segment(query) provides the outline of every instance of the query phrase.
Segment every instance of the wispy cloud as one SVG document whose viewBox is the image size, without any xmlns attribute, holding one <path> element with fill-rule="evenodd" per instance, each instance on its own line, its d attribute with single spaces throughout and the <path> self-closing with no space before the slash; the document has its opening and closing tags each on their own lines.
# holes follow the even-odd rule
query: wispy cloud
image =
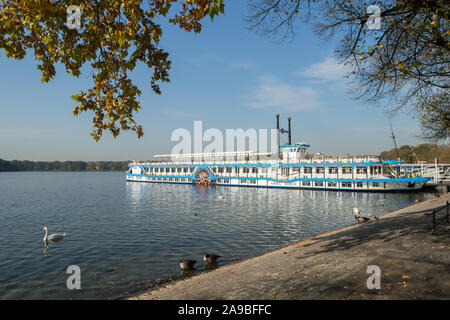
<svg viewBox="0 0 450 320">
<path fill-rule="evenodd" d="M 316 79 L 321 80 L 330 81 L 343 80 L 349 72 L 349 68 L 343 64 L 338 62 L 334 57 L 328 56 L 324 61 L 312 64 L 308 68 L 294 72 L 294 75 L 302 76 Z"/>
<path fill-rule="evenodd" d="M 193 65 L 197 66 L 208 65 L 212 62 L 219 64 L 224 64 L 224 60 L 219 56 L 217 54 L 211 53 L 207 53 L 196 56 L 190 59 L 190 61 Z"/>
<path fill-rule="evenodd" d="M 296 111 L 317 108 L 321 105 L 318 99 L 318 92 L 311 87 L 303 86 L 294 86 L 284 83 L 273 77 L 260 77 L 258 86 L 252 90 L 248 95 L 250 101 L 247 106 L 254 108 L 276 108 L 287 111 Z"/>
<path fill-rule="evenodd" d="M 164 114 L 174 117 L 175 117 L 194 118 L 199 116 L 199 114 L 195 113 L 193 113 L 182 110 L 170 108 L 165 108 L 163 112 L 164 112 Z"/>
<path fill-rule="evenodd" d="M 248 62 L 232 62 L 234 63 L 230 63 L 229 66 L 230 69 L 239 70 L 247 70 L 251 69 L 255 67 L 254 63 Z"/>
</svg>

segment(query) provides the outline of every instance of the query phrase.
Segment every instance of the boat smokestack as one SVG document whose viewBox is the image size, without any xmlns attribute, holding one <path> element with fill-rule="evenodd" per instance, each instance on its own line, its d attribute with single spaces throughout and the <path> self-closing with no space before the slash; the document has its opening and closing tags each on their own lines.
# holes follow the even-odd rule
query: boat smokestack
<svg viewBox="0 0 450 320">
<path fill-rule="evenodd" d="M 288 117 L 288 144 L 291 145 L 292 145 L 291 136 L 291 117 Z"/>
<path fill-rule="evenodd" d="M 280 128 L 279 119 L 280 115 L 278 114 L 276 114 L 276 122 L 277 136 L 277 140 L 278 153 L 277 155 L 279 160 L 280 156 Z"/>
</svg>

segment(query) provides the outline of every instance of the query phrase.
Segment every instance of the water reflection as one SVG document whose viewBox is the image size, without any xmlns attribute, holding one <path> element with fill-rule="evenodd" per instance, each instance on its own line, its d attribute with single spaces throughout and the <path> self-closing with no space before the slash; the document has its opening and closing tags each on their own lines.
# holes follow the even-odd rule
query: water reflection
<svg viewBox="0 0 450 320">
<path fill-rule="evenodd" d="M 198 260 L 194 273 L 217 267 L 206 263 L 202 259 L 205 252 L 212 252 L 221 256 L 219 265 L 227 264 L 322 232 L 355 223 L 351 208 L 358 207 L 362 215 L 370 216 L 398 209 L 430 195 L 417 193 L 377 194 L 304 190 L 232 187 L 197 187 L 192 185 L 125 182 L 123 173 L 13 173 L 0 175 L 0 219 L 4 232 L 0 233 L 0 242 L 9 244 L 0 250 L 0 299 L 49 299 L 110 298 L 145 289 L 171 278 L 190 276 L 181 273 L 179 261 L 189 259 Z M 44 224 L 71 234 L 61 245 L 49 243 L 43 245 L 39 229 Z M 73 264 L 80 266 L 82 273 L 82 291 L 66 290 L 66 267 Z"/>
<path fill-rule="evenodd" d="M 48 251 L 49 247 L 48 245 L 48 241 L 44 241 L 44 243 L 45 249 L 44 247 L 43 252 L 44 256 L 48 256 Z"/>
</svg>

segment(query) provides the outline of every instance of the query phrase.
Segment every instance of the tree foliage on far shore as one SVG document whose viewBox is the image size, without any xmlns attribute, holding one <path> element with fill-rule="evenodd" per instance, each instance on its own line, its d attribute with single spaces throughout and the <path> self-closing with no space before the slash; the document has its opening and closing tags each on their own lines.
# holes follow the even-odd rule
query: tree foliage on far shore
<svg viewBox="0 0 450 320">
<path fill-rule="evenodd" d="M 80 77 L 83 66 L 87 64 L 91 66 L 93 87 L 71 96 L 76 103 L 73 113 L 76 117 L 80 112 L 90 111 L 94 112 L 92 137 L 98 141 L 105 130 L 109 130 L 115 138 L 123 130 L 134 130 L 139 138 L 143 135 L 143 128 L 134 121 L 135 113 L 142 109 L 138 98 L 142 92 L 133 82 L 130 75 L 137 65 L 144 65 L 150 69 L 150 85 L 155 93 L 161 94 L 160 83 L 169 81 L 169 71 L 171 64 L 168 53 L 159 46 L 163 31 L 160 22 L 165 20 L 188 32 L 193 31 L 197 33 L 201 31 L 201 20 L 206 16 L 213 17 L 224 12 L 223 0 L 113 0 L 35 1 L 0 0 L 0 50 L 4 50 L 6 57 L 20 60 L 33 52 L 41 74 L 41 82 L 47 82 L 54 78 L 56 71 L 55 64 L 62 64 L 71 76 Z M 71 4 L 81 7 L 81 28 L 77 30 L 68 28 L 68 9 Z"/>
<path fill-rule="evenodd" d="M 401 146 L 398 150 L 401 159 L 408 163 L 417 163 L 417 159 L 420 161 L 425 161 L 428 163 L 434 163 L 436 157 L 440 163 L 450 163 L 450 144 L 444 145 L 440 145 L 429 143 L 424 144 L 420 144 L 415 146 L 405 145 Z M 393 149 L 380 153 L 381 157 L 387 160 L 393 160 L 398 158 L 397 152 L 394 147 Z"/>
<path fill-rule="evenodd" d="M 448 96 L 450 85 L 450 33 L 449 12 L 450 2 L 446 0 L 312 0 L 249 0 L 250 13 L 247 19 L 250 26 L 266 35 L 274 35 L 282 39 L 295 34 L 294 22 L 300 19 L 313 25 L 317 34 L 325 39 L 337 38 L 340 42 L 335 50 L 339 61 L 352 67 L 351 76 L 355 98 L 362 98 L 369 102 L 384 103 L 388 102 L 394 104 L 393 111 L 407 108 L 409 114 L 415 116 L 420 120 L 423 130 L 423 137 L 432 140 L 444 140 L 450 137 L 450 108 Z M 373 12 L 369 12 L 368 8 L 374 5 L 379 8 L 381 28 L 369 28 L 369 22 L 373 27 Z"/>
<path fill-rule="evenodd" d="M 88 162 L 82 161 L 54 161 L 50 162 L 42 161 L 15 160 L 9 161 L 0 159 L 0 172 L 25 171 L 68 171 L 72 172 L 81 171 L 126 171 L 128 168 L 129 161 L 92 161 Z"/>
</svg>

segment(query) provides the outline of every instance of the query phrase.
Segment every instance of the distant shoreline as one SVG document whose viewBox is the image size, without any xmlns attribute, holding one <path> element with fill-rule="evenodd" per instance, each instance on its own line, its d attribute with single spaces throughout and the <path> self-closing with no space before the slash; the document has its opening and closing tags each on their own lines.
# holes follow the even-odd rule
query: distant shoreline
<svg viewBox="0 0 450 320">
<path fill-rule="evenodd" d="M 17 160 L 11 160 L 11 161 L 0 159 L 0 172 L 114 172 L 127 171 L 130 161 L 39 161 Z"/>
</svg>

